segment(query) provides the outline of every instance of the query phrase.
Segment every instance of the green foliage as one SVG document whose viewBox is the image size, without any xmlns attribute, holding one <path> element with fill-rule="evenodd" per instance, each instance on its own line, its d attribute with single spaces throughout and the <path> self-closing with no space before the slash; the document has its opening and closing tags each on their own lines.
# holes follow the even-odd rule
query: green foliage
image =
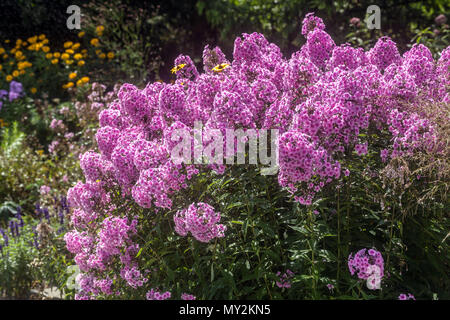
<svg viewBox="0 0 450 320">
<path fill-rule="evenodd" d="M 367 29 L 364 23 L 367 7 L 375 3 L 371 1 L 334 1 L 302 0 L 286 1 L 264 0 L 198 0 L 196 6 L 199 15 L 204 15 L 212 27 L 219 30 L 222 42 L 227 49 L 232 44 L 232 40 L 243 32 L 260 32 L 267 36 L 270 41 L 276 43 L 285 52 L 290 52 L 305 41 L 300 32 L 302 19 L 309 12 L 315 12 L 317 16 L 322 18 L 328 27 L 328 31 L 338 44 L 349 40 L 353 43 L 366 47 L 378 38 L 380 34 L 392 36 L 401 49 L 405 50 L 408 42 L 414 35 L 417 30 L 422 30 L 431 25 L 434 17 L 441 13 L 450 12 L 449 2 L 444 0 L 412 1 L 404 4 L 394 0 L 385 1 L 379 5 L 381 10 L 381 31 Z M 356 30 L 348 22 L 353 17 L 360 18 L 361 26 Z M 342 36 L 348 34 L 347 38 Z"/>
<path fill-rule="evenodd" d="M 7 297 L 26 298 L 29 296 L 33 283 L 33 281 L 36 277 L 36 269 L 32 265 L 33 260 L 38 256 L 38 250 L 29 242 L 35 235 L 31 227 L 32 226 L 26 226 L 21 230 L 22 234 L 18 237 L 9 237 L 9 245 L 2 248 L 0 255 L 0 294 Z"/>
<path fill-rule="evenodd" d="M 7 125 L 17 122 L 16 130 L 20 124 L 21 131 L 28 136 L 27 137 L 28 143 L 31 138 L 33 140 L 33 144 L 37 143 L 43 145 L 45 145 L 49 143 L 52 134 L 48 127 L 49 124 L 43 115 L 48 104 L 42 102 L 36 101 L 26 96 L 25 98 L 17 99 L 11 102 L 5 103 L 0 111 L 0 119 Z M 3 131 L 6 133 L 5 128 Z M 0 136 L 2 131 L 0 130 Z"/>
<path fill-rule="evenodd" d="M 0 185 L 0 202 L 4 201 L 25 202 L 29 203 L 37 200 L 39 183 L 45 174 L 44 166 L 38 154 L 26 145 L 25 135 L 19 131 L 17 123 L 14 123 L 11 128 L 4 128 L 1 136 L 0 163 L 0 175 L 2 183 Z"/>
<path fill-rule="evenodd" d="M 188 19 L 181 17 L 181 21 L 177 20 L 175 11 L 177 6 L 166 8 L 167 4 L 163 2 L 141 3 L 137 5 L 132 1 L 115 0 L 107 3 L 100 1 L 92 1 L 84 7 L 88 12 L 86 21 L 88 30 L 92 33 L 98 25 L 108 26 L 101 38 L 102 43 L 115 52 L 119 67 L 115 76 L 111 78 L 111 70 L 106 70 L 102 81 L 111 79 L 114 84 L 118 78 L 137 84 L 145 83 L 148 77 L 159 79 L 160 68 L 164 65 L 162 54 L 163 47 L 171 42 L 180 42 L 190 31 L 185 26 L 181 27 L 182 23 Z"/>
<path fill-rule="evenodd" d="M 351 170 L 351 175 L 335 185 L 329 186 L 310 208 L 301 206 L 287 198 L 285 192 L 279 189 L 275 176 L 261 176 L 259 170 L 252 165 L 230 167 L 222 177 L 206 171 L 196 177 L 187 192 L 177 198 L 174 207 L 182 208 L 193 202 L 205 201 L 221 212 L 221 222 L 227 225 L 226 236 L 206 244 L 196 241 L 192 236 L 180 237 L 174 232 L 173 211 L 154 213 L 136 206 L 120 197 L 114 200 L 119 210 L 133 207 L 133 214 L 139 213 L 141 230 L 138 239 L 141 249 L 137 255 L 143 270 L 150 269 L 149 286 L 171 291 L 173 297 L 179 297 L 184 292 L 192 293 L 199 299 L 396 299 L 401 292 L 411 292 L 419 299 L 431 299 L 436 294 L 441 299 L 447 299 L 450 286 L 447 272 L 450 261 L 448 236 L 449 222 L 445 209 L 449 207 L 448 203 L 423 204 L 417 206 L 422 212 L 417 212 L 403 205 L 396 194 L 383 184 L 381 171 L 383 166 L 379 159 L 379 153 L 373 151 L 365 157 L 349 157 L 347 165 Z M 362 248 L 375 248 L 382 252 L 385 262 L 385 276 L 382 283 L 382 290 L 368 290 L 364 282 L 350 275 L 347 264 L 348 255 Z M 288 268 L 295 273 L 290 289 L 280 289 L 276 284 L 278 271 L 285 272 Z M 138 299 L 145 295 L 145 291 L 133 289 L 125 292 L 125 298 Z M 328 283 L 334 285 L 333 291 L 327 288 Z"/>
<path fill-rule="evenodd" d="M 31 289 L 41 291 L 46 288 L 56 287 L 62 292 L 68 294 L 72 292 L 65 287 L 69 275 L 67 274 L 66 270 L 70 262 L 63 238 L 62 228 L 67 228 L 67 222 L 61 224 L 57 217 L 56 213 L 50 213 L 50 221 L 42 220 L 40 221 L 27 216 L 24 217 L 24 227 L 19 229 L 19 235 L 13 236 L 8 229 L 5 230 L 9 239 L 8 244 L 0 234 L 0 295 L 9 298 L 30 298 Z M 8 224 L 0 224 L 0 226 L 4 226 Z M 12 219 L 17 222 L 16 217 Z"/>
</svg>

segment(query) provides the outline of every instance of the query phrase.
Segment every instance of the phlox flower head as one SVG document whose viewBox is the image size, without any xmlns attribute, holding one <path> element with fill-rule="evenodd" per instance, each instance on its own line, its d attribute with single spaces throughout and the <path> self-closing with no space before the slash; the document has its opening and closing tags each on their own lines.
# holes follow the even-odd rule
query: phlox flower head
<svg viewBox="0 0 450 320">
<path fill-rule="evenodd" d="M 184 292 L 181 296 L 181 299 L 184 300 L 196 300 L 196 297 L 193 295 L 185 293 Z"/>
<path fill-rule="evenodd" d="M 411 293 L 405 294 L 403 293 L 399 295 L 398 300 L 415 300 L 415 298 Z"/>
<path fill-rule="evenodd" d="M 351 254 L 348 259 L 348 265 L 351 275 L 354 275 L 356 273 L 359 279 L 367 280 L 367 285 L 370 290 L 380 289 L 381 281 L 384 275 L 384 261 L 382 256 L 380 252 L 374 249 L 360 249 L 355 255 Z"/>
<path fill-rule="evenodd" d="M 159 292 L 154 289 L 152 289 L 146 293 L 146 299 L 149 300 L 166 300 L 170 298 L 171 297 L 171 293 L 169 291 L 162 293 L 164 292 Z"/>
<path fill-rule="evenodd" d="M 323 30 L 325 29 L 325 24 L 324 24 L 322 19 L 318 17 L 315 16 L 314 13 L 308 13 L 302 22 L 302 29 L 301 31 L 302 35 L 307 36 L 308 33 L 316 29 Z"/>
<path fill-rule="evenodd" d="M 174 215 L 175 231 L 182 236 L 186 236 L 189 231 L 199 242 L 208 242 L 215 238 L 224 237 L 224 233 L 226 230 L 226 226 L 218 223 L 220 220 L 220 213 L 214 211 L 214 208 L 208 204 L 200 202 L 191 204 L 188 209 L 179 211 Z"/>
<path fill-rule="evenodd" d="M 290 288 L 291 286 L 291 280 L 294 276 L 295 275 L 292 271 L 288 269 L 285 273 L 281 274 L 281 272 L 277 272 L 276 276 L 280 278 L 278 279 L 280 280 L 276 281 L 276 285 L 280 288 Z"/>
</svg>

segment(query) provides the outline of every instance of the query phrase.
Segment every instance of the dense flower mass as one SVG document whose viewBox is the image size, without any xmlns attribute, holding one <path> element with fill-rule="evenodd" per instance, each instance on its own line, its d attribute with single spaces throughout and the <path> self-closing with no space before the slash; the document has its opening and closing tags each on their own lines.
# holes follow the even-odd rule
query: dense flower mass
<svg viewBox="0 0 450 320">
<path fill-rule="evenodd" d="M 372 290 L 376 289 L 380 289 L 382 279 L 384 275 L 384 261 L 381 253 L 376 250 L 372 249 L 361 249 L 353 256 L 351 253 L 348 259 L 348 266 L 351 274 L 354 275 L 356 272 L 359 279 L 367 280 L 367 287 Z"/>
<path fill-rule="evenodd" d="M 147 300 L 166 300 L 170 298 L 171 297 L 171 293 L 169 291 L 162 293 L 157 291 L 153 289 L 151 289 L 146 295 Z"/>
<path fill-rule="evenodd" d="M 220 214 L 214 211 L 213 207 L 205 203 L 199 203 L 195 204 L 191 204 L 187 210 L 178 211 L 174 217 L 175 227 L 175 231 L 180 235 L 185 237 L 189 231 L 199 242 L 208 242 L 214 238 L 219 237 L 224 237 L 224 232 L 227 228 L 222 224 L 217 224 L 220 220 Z"/>
<path fill-rule="evenodd" d="M 444 50 L 438 62 L 434 61 L 429 50 L 424 45 L 415 45 L 402 56 L 391 39 L 383 36 L 369 52 L 346 45 L 337 45 L 325 31 L 325 26 L 320 18 L 308 13 L 301 32 L 307 39 L 307 43 L 289 58 L 284 58 L 276 45 L 268 42 L 261 33 L 244 34 L 234 42 L 233 60 L 228 60 L 219 48 L 205 47 L 203 54 L 203 73 L 199 72 L 190 57 L 181 55 L 176 59 L 173 71 L 177 78 L 174 83 L 150 82 L 143 90 L 126 83 L 118 91 L 118 98 L 99 114 L 100 127 L 96 134 L 99 153 L 91 151 L 81 156 L 81 166 L 87 179 L 85 183 L 80 182 L 68 192 L 69 203 L 75 208 L 72 219 L 75 229 L 66 235 L 67 248 L 76 255 L 75 259 L 87 280 L 82 287 L 85 294 L 95 296 L 105 291 L 106 276 L 99 278 L 103 271 L 112 270 L 112 263 L 120 263 L 120 276 L 133 288 L 143 286 L 147 280 L 139 270 L 135 257 L 139 249 L 135 236 L 139 231 L 139 224 L 133 216 L 122 217 L 129 212 L 113 205 L 111 199 L 118 194 L 124 199 L 155 213 L 173 208 L 177 194 L 189 187 L 189 181 L 199 173 L 200 165 L 172 163 L 170 155 L 175 143 L 171 133 L 178 128 L 193 129 L 194 123 L 202 122 L 207 129 L 216 129 L 223 132 L 227 129 L 279 129 L 279 163 L 278 182 L 302 204 L 310 206 L 316 193 L 350 171 L 339 160 L 353 152 L 360 157 L 366 155 L 371 142 L 365 134 L 370 127 L 390 135 L 392 145 L 381 151 L 380 161 L 418 150 L 435 148 L 436 138 L 433 124 L 422 115 L 411 111 L 405 105 L 418 105 L 423 101 L 439 103 L 449 101 L 450 47 Z M 189 231 L 197 241 L 208 242 L 214 238 L 224 236 L 225 226 L 218 223 L 221 217 L 210 204 L 192 203 L 187 209 L 177 211 L 174 218 L 176 232 L 184 237 Z M 349 258 L 349 271 L 368 281 L 369 288 L 379 288 L 383 272 L 383 259 L 378 251 L 364 249 Z M 204 166 L 221 175 L 226 166 Z M 157 292 L 150 291 L 147 297 L 154 298 Z M 203 147 L 208 146 L 208 140 L 203 140 Z"/>
</svg>

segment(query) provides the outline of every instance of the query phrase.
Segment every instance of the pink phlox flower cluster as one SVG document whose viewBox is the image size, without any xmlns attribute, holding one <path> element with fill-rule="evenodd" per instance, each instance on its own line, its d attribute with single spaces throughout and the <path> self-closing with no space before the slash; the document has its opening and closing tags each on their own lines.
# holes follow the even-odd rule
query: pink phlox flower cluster
<svg viewBox="0 0 450 320">
<path fill-rule="evenodd" d="M 398 300 L 416 300 L 414 296 L 410 293 L 406 294 L 403 293 L 399 295 Z"/>
<path fill-rule="evenodd" d="M 316 17 L 312 12 L 307 14 L 302 22 L 302 27 L 301 34 L 306 37 L 308 33 L 316 29 L 323 30 L 325 29 L 325 24 L 324 24 L 322 19 L 318 17 Z"/>
<path fill-rule="evenodd" d="M 219 47 L 215 47 L 214 49 L 210 49 L 208 44 L 204 48 L 202 58 L 203 58 L 204 72 L 207 73 L 213 73 L 212 69 L 217 66 L 223 64 L 230 64 L 230 62 L 228 61 L 223 53 Z"/>
<path fill-rule="evenodd" d="M 177 79 L 184 79 L 182 80 L 188 79 L 193 80 L 199 76 L 199 74 L 195 65 L 191 58 L 188 56 L 183 55 L 179 55 L 175 60 L 174 63 L 175 67 L 181 65 L 185 65 L 185 66 L 176 72 Z"/>
<path fill-rule="evenodd" d="M 149 300 L 165 300 L 170 299 L 171 295 L 172 294 L 168 291 L 164 292 L 159 292 L 154 289 L 152 289 L 146 293 L 146 299 Z"/>
<path fill-rule="evenodd" d="M 183 300 L 196 300 L 196 297 L 193 295 L 185 293 L 182 293 L 181 298 Z"/>
<path fill-rule="evenodd" d="M 279 48 L 259 33 L 244 34 L 234 41 L 233 59 L 228 60 L 220 49 L 205 47 L 203 53 L 203 73 L 199 73 L 190 57 L 181 55 L 175 61 L 176 81 L 171 84 L 158 82 L 150 83 L 142 89 L 127 83 L 110 94 L 100 85 L 95 85 L 89 99 L 89 108 L 75 104 L 80 116 L 89 111 L 98 116 L 100 126 L 95 135 L 99 152 L 90 151 L 81 156 L 80 163 L 87 182 L 79 182 L 68 191 L 68 200 L 73 209 L 72 223 L 76 229 L 67 236 L 66 242 L 84 273 L 108 270 L 115 261 L 120 260 L 122 277 L 130 286 L 139 287 L 144 281 L 132 253 L 137 250 L 133 238 L 136 226 L 130 221 L 124 222 L 110 201 L 117 196 L 155 212 L 172 208 L 176 196 L 188 186 L 189 180 L 199 173 L 199 165 L 187 163 L 172 163 L 171 153 L 182 138 L 172 140 L 175 129 L 186 129 L 192 136 L 195 123 L 201 122 L 205 129 L 217 129 L 224 135 L 226 129 L 279 129 L 279 161 L 278 184 L 294 195 L 294 200 L 304 205 L 311 205 L 316 194 L 348 172 L 338 161 L 353 151 L 362 156 L 372 147 L 364 136 L 369 127 L 390 133 L 392 141 L 379 152 L 382 161 L 421 149 L 432 150 L 438 137 L 433 122 L 420 113 L 410 111 L 406 106 L 449 101 L 450 47 L 443 50 L 438 61 L 434 61 L 429 50 L 422 45 L 416 45 L 402 55 L 389 37 L 381 37 L 369 52 L 346 45 L 337 46 L 326 32 L 323 21 L 311 13 L 304 18 L 302 31 L 307 43 L 289 58 L 284 58 Z M 187 209 L 178 211 L 174 217 L 176 232 L 185 237 L 189 232 L 199 241 L 208 242 L 215 238 L 224 236 L 225 226 L 219 223 L 220 215 L 207 203 L 193 203 Z M 364 249 L 349 259 L 349 271 L 370 282 L 370 288 L 377 288 L 383 276 L 383 259 L 372 251 Z M 225 165 L 216 164 L 203 167 L 219 174 L 225 173 Z M 203 148 L 210 146 L 212 139 L 204 135 Z M 53 151 L 59 146 L 57 141 L 48 148 Z M 120 232 L 117 239 L 109 232 Z M 86 291 L 81 297 L 92 294 Z"/>
<path fill-rule="evenodd" d="M 276 285 L 280 288 L 290 288 L 291 286 L 291 280 L 294 276 L 295 275 L 291 270 L 287 269 L 285 273 L 281 274 L 280 270 L 276 275 L 280 278 L 278 279 L 280 280 L 276 281 Z"/>
<path fill-rule="evenodd" d="M 361 279 L 367 280 L 367 284 L 368 288 L 372 290 L 376 289 L 380 289 L 381 281 L 384 275 L 384 261 L 382 256 L 380 252 L 374 249 L 360 249 L 354 256 L 350 253 L 348 260 L 348 265 L 351 275 L 357 274 L 358 278 Z"/>
<path fill-rule="evenodd" d="M 186 236 L 190 231 L 194 238 L 201 242 L 208 242 L 215 238 L 224 237 L 224 233 L 226 230 L 226 226 L 217 223 L 220 222 L 220 213 L 214 211 L 214 208 L 208 204 L 200 202 L 191 204 L 187 209 L 178 211 L 174 216 L 175 230 L 180 236 Z"/>
</svg>

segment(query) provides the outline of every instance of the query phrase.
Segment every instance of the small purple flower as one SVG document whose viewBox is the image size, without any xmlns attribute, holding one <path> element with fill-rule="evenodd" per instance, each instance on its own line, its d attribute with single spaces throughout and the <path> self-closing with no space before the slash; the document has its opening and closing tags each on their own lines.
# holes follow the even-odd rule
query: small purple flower
<svg viewBox="0 0 450 320">
<path fill-rule="evenodd" d="M 19 82 L 13 81 L 12 80 L 10 84 L 9 101 L 12 101 L 18 98 L 22 95 L 23 91 L 23 87 L 21 83 Z"/>
<path fill-rule="evenodd" d="M 45 217 L 48 221 L 49 223 L 50 221 L 50 216 L 49 212 L 47 208 L 43 208 L 43 212 Z"/>
<path fill-rule="evenodd" d="M 400 294 L 398 298 L 398 300 L 408 300 L 407 295 L 405 294 Z"/>
<path fill-rule="evenodd" d="M 442 25 L 446 23 L 447 21 L 447 19 L 445 15 L 443 14 L 438 15 L 435 19 L 435 23 L 438 25 Z"/>
<path fill-rule="evenodd" d="M 281 274 L 280 270 L 276 275 L 279 277 L 279 281 L 276 281 L 276 285 L 280 288 L 290 288 L 291 286 L 290 280 L 294 275 L 294 274 L 291 270 L 287 269 L 285 273 L 281 275 Z"/>
<path fill-rule="evenodd" d="M 414 296 L 410 293 L 406 294 L 403 293 L 399 295 L 398 300 L 416 300 Z"/>
<path fill-rule="evenodd" d="M 360 27 L 361 23 L 360 19 L 356 17 L 354 17 L 350 19 L 350 24 L 351 24 L 356 27 Z"/>
<path fill-rule="evenodd" d="M 185 293 L 184 292 L 181 296 L 181 299 L 184 300 L 196 300 L 196 297 L 193 295 Z"/>
<path fill-rule="evenodd" d="M 8 91 L 6 90 L 0 90 L 0 99 L 5 98 L 7 95 L 8 97 Z"/>
<path fill-rule="evenodd" d="M 3 236 L 4 240 L 4 245 L 5 247 L 8 246 L 9 242 L 9 240 L 8 236 L 5 231 L 5 229 L 4 231 L 1 227 L 0 229 L 0 234 Z"/>
<path fill-rule="evenodd" d="M 16 217 L 19 221 L 18 227 L 19 226 L 21 229 L 24 225 L 24 221 L 23 221 L 21 208 L 19 205 L 17 208 Z"/>
</svg>

